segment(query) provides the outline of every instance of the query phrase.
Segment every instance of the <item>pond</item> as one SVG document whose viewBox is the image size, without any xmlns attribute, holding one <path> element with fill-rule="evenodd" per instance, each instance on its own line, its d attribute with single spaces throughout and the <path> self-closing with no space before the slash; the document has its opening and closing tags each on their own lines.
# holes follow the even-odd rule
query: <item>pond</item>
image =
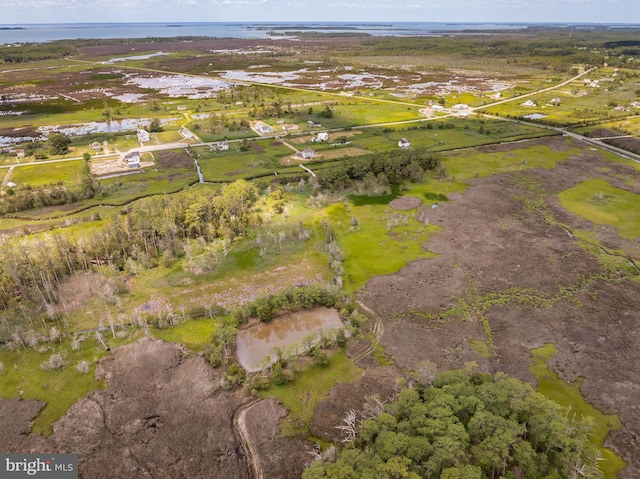
<svg viewBox="0 0 640 479">
<path fill-rule="evenodd" d="M 548 116 L 540 113 L 531 113 L 533 114 L 528 114 L 523 116 L 523 118 L 534 120 L 542 119 L 547 117 Z"/>
<path fill-rule="evenodd" d="M 284 348 L 295 343 L 302 344 L 303 338 L 312 334 L 343 327 L 342 321 L 337 310 L 324 307 L 320 307 L 310 310 L 304 310 L 279 317 L 268 323 L 263 323 L 259 325 L 239 332 L 237 336 L 236 352 L 239 364 L 249 372 L 255 372 L 261 370 L 260 366 L 266 357 L 270 355 L 275 359 L 272 350 L 277 347 Z"/>
</svg>

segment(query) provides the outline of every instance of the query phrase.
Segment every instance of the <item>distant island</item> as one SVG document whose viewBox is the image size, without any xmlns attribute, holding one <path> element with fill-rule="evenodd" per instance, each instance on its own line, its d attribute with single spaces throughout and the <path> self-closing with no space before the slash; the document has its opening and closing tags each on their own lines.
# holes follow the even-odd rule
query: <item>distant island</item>
<svg viewBox="0 0 640 479">
<path fill-rule="evenodd" d="M 25 28 L 23 27 L 0 27 L 0 30 L 25 30 Z"/>
</svg>

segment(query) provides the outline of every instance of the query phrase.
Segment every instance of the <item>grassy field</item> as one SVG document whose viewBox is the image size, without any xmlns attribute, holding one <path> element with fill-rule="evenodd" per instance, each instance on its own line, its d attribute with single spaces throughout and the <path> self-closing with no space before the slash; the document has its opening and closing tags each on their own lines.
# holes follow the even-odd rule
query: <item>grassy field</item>
<svg viewBox="0 0 640 479">
<path fill-rule="evenodd" d="M 385 151 L 397 149 L 398 140 L 403 137 L 409 139 L 413 148 L 428 148 L 435 151 L 440 151 L 477 146 L 499 142 L 546 136 L 554 133 L 542 129 L 507 121 L 488 119 L 471 119 L 463 120 L 446 118 L 448 119 L 417 123 L 413 126 L 403 125 L 390 126 L 384 129 L 364 129 L 362 134 L 353 139 L 353 145 L 375 151 Z"/>
<path fill-rule="evenodd" d="M 295 381 L 284 385 L 274 385 L 260 394 L 264 397 L 274 397 L 280 400 L 290 412 L 289 416 L 281 422 L 281 434 L 285 436 L 292 436 L 302 433 L 308 433 L 308 428 L 317 404 L 326 398 L 333 387 L 340 383 L 352 383 L 362 378 L 363 370 L 359 369 L 345 354 L 342 350 L 330 355 L 328 365 L 322 366 L 313 365 L 295 375 Z"/>
<path fill-rule="evenodd" d="M 640 237 L 640 195 L 615 187 L 603 179 L 585 180 L 571 189 L 561 192 L 558 196 L 563 207 L 575 214 L 600 225 L 609 225 L 615 227 L 623 238 L 634 239 Z"/>
<path fill-rule="evenodd" d="M 341 249 L 344 255 L 345 288 L 350 291 L 357 291 L 371 278 L 376 275 L 393 273 L 405 266 L 408 262 L 420 258 L 427 258 L 433 255 L 420 245 L 427 240 L 428 236 L 437 230 L 436 226 L 422 224 L 412 217 L 412 212 L 393 211 L 389 212 L 388 203 L 393 197 L 374 198 L 354 197 L 348 204 L 336 203 L 327 208 L 323 213 L 334 229 Z M 421 187 L 402 192 L 403 195 L 423 197 Z"/>
<path fill-rule="evenodd" d="M 212 151 L 207 147 L 195 148 L 194 150 L 199 157 L 198 161 L 205 181 L 218 182 L 233 181 L 237 179 L 267 174 L 271 174 L 280 167 L 280 159 L 293 154 L 292 150 L 274 140 L 256 140 L 257 148 L 253 148 L 247 151 L 239 151 L 241 143 L 231 143 L 228 151 Z"/>
<path fill-rule="evenodd" d="M 217 322 L 211 319 L 191 319 L 171 328 L 163 329 L 152 328 L 151 331 L 154 336 L 167 342 L 178 343 L 183 345 L 193 352 L 197 352 L 201 351 L 211 343 L 211 339 L 216 327 Z"/>
<path fill-rule="evenodd" d="M 601 448 L 603 460 L 599 462 L 599 466 L 603 472 L 605 479 L 615 479 L 618 471 L 624 469 L 625 463 L 613 450 L 602 447 L 608 432 L 623 428 L 618 415 L 606 415 L 585 400 L 579 390 L 583 381 L 579 380 L 574 383 L 568 383 L 559 378 L 557 374 L 549 369 L 548 362 L 552 356 L 560 351 L 552 344 L 548 344 L 539 348 L 532 350 L 533 362 L 529 369 L 536 378 L 538 385 L 537 389 L 540 393 L 564 407 L 571 407 L 572 414 L 579 418 L 591 417 L 594 421 L 591 438 L 592 443 Z"/>
<path fill-rule="evenodd" d="M 61 183 L 67 186 L 74 186 L 79 184 L 82 180 L 85 163 L 82 159 L 77 161 L 70 161 L 40 165 L 20 166 L 15 167 L 9 179 L 18 185 L 23 185 L 28 184 L 34 187 L 38 187 L 46 185 Z M 6 171 L 7 170 L 0 170 L 0 174 Z"/>
<path fill-rule="evenodd" d="M 569 148 L 565 151 L 557 151 L 546 145 L 527 145 L 526 143 L 509 151 L 495 152 L 486 152 L 471 149 L 446 155 L 443 160 L 443 164 L 446 170 L 447 177 L 463 180 L 475 177 L 482 177 L 504 172 L 515 171 L 538 167 L 548 168 L 555 168 L 558 162 L 577 154 L 580 150 L 572 146 L 568 141 Z"/>
</svg>

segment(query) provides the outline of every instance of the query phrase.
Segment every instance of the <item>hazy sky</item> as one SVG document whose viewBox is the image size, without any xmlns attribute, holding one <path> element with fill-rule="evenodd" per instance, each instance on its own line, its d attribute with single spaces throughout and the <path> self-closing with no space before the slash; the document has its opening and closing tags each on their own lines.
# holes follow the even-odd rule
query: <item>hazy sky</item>
<svg viewBox="0 0 640 479">
<path fill-rule="evenodd" d="M 557 22 L 640 23 L 640 0 L 635 0 L 0 0 L 0 24 L 41 23 L 162 22 L 271 21 L 365 21 L 502 22 Z"/>
</svg>

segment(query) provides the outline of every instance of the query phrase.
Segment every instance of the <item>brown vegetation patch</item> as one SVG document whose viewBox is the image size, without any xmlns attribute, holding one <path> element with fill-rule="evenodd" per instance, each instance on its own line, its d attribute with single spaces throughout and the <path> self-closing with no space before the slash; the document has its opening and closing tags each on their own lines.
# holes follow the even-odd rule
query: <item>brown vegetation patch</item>
<svg viewBox="0 0 640 479">
<path fill-rule="evenodd" d="M 248 411 L 246 417 L 247 430 L 258 455 L 263 478 L 296 479 L 300 478 L 305 466 L 310 460 L 309 452 L 313 449 L 312 444 L 301 436 L 293 437 L 280 437 L 280 420 L 287 415 L 287 410 L 274 397 L 259 402 Z"/>
<path fill-rule="evenodd" d="M 193 167 L 193 160 L 185 151 L 162 151 L 156 152 L 156 164 L 163 169 L 167 170 L 170 169 L 189 169 Z"/>
<path fill-rule="evenodd" d="M 392 209 L 402 211 L 408 211 L 416 208 L 422 204 L 422 199 L 412 196 L 403 196 L 395 199 L 390 202 L 389 205 Z"/>
<path fill-rule="evenodd" d="M 563 136 L 559 135 L 527 140 L 521 140 L 478 147 L 477 152 L 488 153 L 507 152 L 531 146 L 545 145 L 555 151 L 566 151 L 571 149 L 566 140 Z"/>
<path fill-rule="evenodd" d="M 636 153 L 640 153 L 640 138 L 635 137 L 610 138 L 609 137 L 623 136 L 627 134 L 621 132 L 603 128 L 598 128 L 589 132 L 588 135 L 593 138 L 609 138 L 602 141 L 608 144 Z"/>
<path fill-rule="evenodd" d="M 322 159 L 327 160 L 336 158 L 347 157 L 351 157 L 364 155 L 372 153 L 370 151 L 362 148 L 352 147 L 345 148 L 337 148 L 333 150 L 322 150 Z"/>
</svg>

